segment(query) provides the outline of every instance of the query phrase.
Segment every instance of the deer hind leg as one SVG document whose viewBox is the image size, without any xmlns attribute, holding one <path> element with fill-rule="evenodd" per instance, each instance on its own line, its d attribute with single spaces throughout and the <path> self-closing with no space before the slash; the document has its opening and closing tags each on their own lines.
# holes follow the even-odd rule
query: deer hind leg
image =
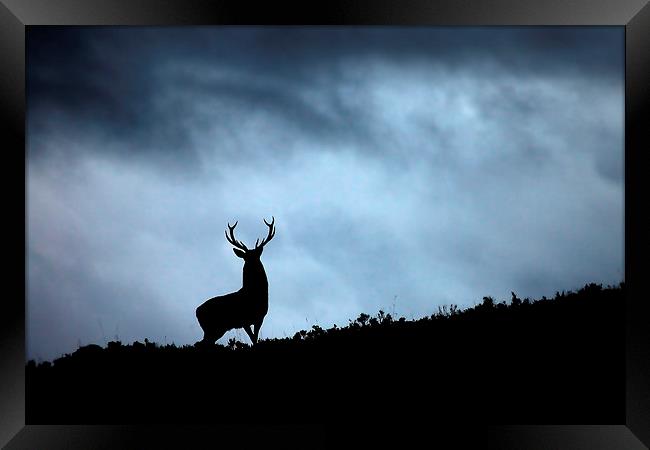
<svg viewBox="0 0 650 450">
<path fill-rule="evenodd" d="M 208 327 L 206 323 L 205 316 L 203 312 L 202 306 L 199 306 L 196 310 L 196 316 L 200 326 L 204 333 L 203 339 L 200 341 L 203 345 L 209 343 L 211 334 L 207 331 L 209 327 Z M 214 343 L 214 339 L 212 342 Z"/>
<path fill-rule="evenodd" d="M 204 330 L 204 336 L 201 342 L 201 344 L 210 345 L 214 345 L 216 341 L 222 337 L 226 332 L 228 330 L 224 330 L 221 329 L 217 330 L 207 330 L 209 331 Z"/>
<path fill-rule="evenodd" d="M 205 332 L 204 333 L 203 339 L 199 342 L 202 346 L 206 347 L 210 346 L 214 344 L 216 340 L 212 334 Z"/>
</svg>

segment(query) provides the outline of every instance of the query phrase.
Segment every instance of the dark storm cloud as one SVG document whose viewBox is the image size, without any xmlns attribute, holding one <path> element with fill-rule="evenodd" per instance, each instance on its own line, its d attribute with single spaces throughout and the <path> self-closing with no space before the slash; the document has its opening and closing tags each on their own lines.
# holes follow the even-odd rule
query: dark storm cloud
<svg viewBox="0 0 650 450">
<path fill-rule="evenodd" d="M 305 133 L 337 143 L 375 138 L 368 114 L 341 98 L 354 93 L 337 93 L 332 90 L 340 81 L 342 66 L 355 61 L 366 63 L 389 61 L 393 64 L 416 61 L 448 71 L 480 74 L 479 78 L 490 79 L 500 75 L 615 80 L 622 55 L 622 34 L 607 28 L 580 29 L 576 28 L 490 28 L 449 29 L 443 28 L 203 28 L 145 28 L 139 29 L 34 27 L 28 34 L 28 88 L 29 126 L 36 143 L 42 130 L 66 128 L 78 133 L 96 133 L 116 141 L 111 151 L 167 161 L 194 168 L 201 162 L 192 145 L 192 128 L 205 129 L 216 125 L 192 112 L 192 106 L 178 97 L 203 99 L 218 98 L 231 100 L 227 107 L 266 112 Z M 330 109 L 327 114 L 299 94 L 305 89 L 320 90 Z M 525 114 L 535 107 L 525 96 L 510 101 L 511 114 Z M 229 68 L 226 76 L 209 79 L 202 74 L 208 68 Z M 170 91 L 178 94 L 173 100 L 163 101 L 162 94 Z M 35 144 L 33 151 L 37 154 L 43 149 Z M 186 70 L 170 71 L 170 66 Z M 242 73 L 255 75 L 241 79 Z M 224 152 L 230 158 L 237 152 Z"/>
</svg>

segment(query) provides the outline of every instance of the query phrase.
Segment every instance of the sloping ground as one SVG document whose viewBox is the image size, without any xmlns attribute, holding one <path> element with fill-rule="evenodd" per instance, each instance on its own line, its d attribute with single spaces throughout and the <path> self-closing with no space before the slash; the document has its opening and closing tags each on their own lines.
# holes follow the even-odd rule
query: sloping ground
<svg viewBox="0 0 650 450">
<path fill-rule="evenodd" d="M 143 344 L 123 345 L 111 342 L 107 348 L 87 346 L 50 364 L 27 364 L 26 387 L 27 423 L 134 423 L 265 422 L 362 421 L 375 418 L 386 423 L 409 421 L 479 421 L 483 423 L 586 423 L 595 424 L 624 423 L 624 285 L 605 288 L 591 283 L 579 291 L 533 302 L 516 298 L 508 305 L 486 298 L 480 306 L 462 311 L 451 309 L 417 321 L 396 321 L 382 313 L 373 318 L 363 315 L 346 327 L 326 330 L 315 327 L 290 339 L 263 340 L 254 348 L 238 345 L 208 349 Z"/>
</svg>

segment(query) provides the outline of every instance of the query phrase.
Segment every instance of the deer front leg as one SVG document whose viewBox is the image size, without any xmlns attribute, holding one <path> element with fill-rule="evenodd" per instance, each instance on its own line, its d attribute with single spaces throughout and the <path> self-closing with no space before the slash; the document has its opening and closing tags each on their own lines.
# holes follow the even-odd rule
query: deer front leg
<svg viewBox="0 0 650 450">
<path fill-rule="evenodd" d="M 259 330 L 260 331 L 262 325 L 262 321 L 261 321 L 254 323 L 254 341 L 256 345 L 258 341 Z"/>
<path fill-rule="evenodd" d="M 249 337 L 252 343 L 255 344 L 257 340 L 257 335 L 252 332 L 251 327 L 250 325 L 245 325 L 243 328 Z"/>
</svg>

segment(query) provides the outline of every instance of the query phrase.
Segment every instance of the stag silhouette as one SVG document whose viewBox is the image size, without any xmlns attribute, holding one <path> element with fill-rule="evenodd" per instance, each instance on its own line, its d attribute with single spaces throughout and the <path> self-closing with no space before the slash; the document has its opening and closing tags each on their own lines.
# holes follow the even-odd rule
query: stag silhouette
<svg viewBox="0 0 650 450">
<path fill-rule="evenodd" d="M 268 282 L 264 268 L 260 259 L 264 246 L 275 236 L 274 216 L 271 223 L 264 221 L 268 228 L 268 234 L 261 242 L 257 238 L 254 249 L 248 249 L 242 242 L 237 240 L 234 235 L 234 230 L 238 222 L 232 226 L 228 225 L 229 231 L 226 231 L 226 239 L 233 247 L 234 254 L 244 260 L 242 288 L 235 292 L 221 296 L 214 297 L 206 301 L 196 309 L 196 317 L 205 334 L 200 344 L 213 344 L 229 330 L 243 327 L 253 344 L 257 344 L 260 327 L 268 310 Z"/>
</svg>

